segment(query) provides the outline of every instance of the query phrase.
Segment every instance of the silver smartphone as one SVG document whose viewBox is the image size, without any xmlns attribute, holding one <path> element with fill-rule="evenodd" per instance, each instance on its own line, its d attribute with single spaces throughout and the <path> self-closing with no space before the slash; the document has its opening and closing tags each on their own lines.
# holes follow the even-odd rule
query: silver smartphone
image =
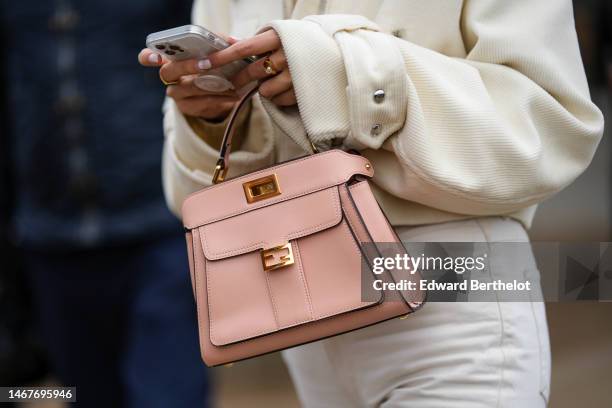
<svg viewBox="0 0 612 408">
<path fill-rule="evenodd" d="M 230 44 L 222 37 L 198 25 L 185 25 L 174 28 L 149 34 L 146 39 L 146 46 L 153 51 L 162 55 L 167 59 L 173 61 L 189 59 L 201 59 L 206 57 L 210 54 L 222 49 L 227 48 Z M 221 92 L 234 89 L 233 84 L 227 79 L 230 78 L 256 59 L 254 56 L 239 61 L 235 61 L 222 67 L 210 71 L 197 77 L 194 82 L 201 89 L 212 92 Z"/>
</svg>

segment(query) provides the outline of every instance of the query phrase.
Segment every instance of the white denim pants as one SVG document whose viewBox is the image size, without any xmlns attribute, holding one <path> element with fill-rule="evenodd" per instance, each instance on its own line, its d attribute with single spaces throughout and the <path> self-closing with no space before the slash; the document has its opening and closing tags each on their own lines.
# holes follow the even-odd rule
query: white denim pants
<svg viewBox="0 0 612 408">
<path fill-rule="evenodd" d="M 396 319 L 328 339 L 287 350 L 283 354 L 303 406 L 332 408 L 353 407 L 409 407 L 413 408 L 498 407 L 545 407 L 548 399 L 550 378 L 550 349 L 544 304 L 540 302 L 483 302 L 443 303 L 431 302 L 405 320 Z M 491 217 L 412 228 L 404 227 L 396 229 L 403 241 L 420 242 L 475 242 L 528 241 L 527 233 L 518 222 L 503 217 Z M 505 277 L 521 270 L 530 270 L 537 283 L 539 275 L 533 260 L 527 256 L 511 259 L 493 259 L 499 265 L 505 265 Z"/>
</svg>

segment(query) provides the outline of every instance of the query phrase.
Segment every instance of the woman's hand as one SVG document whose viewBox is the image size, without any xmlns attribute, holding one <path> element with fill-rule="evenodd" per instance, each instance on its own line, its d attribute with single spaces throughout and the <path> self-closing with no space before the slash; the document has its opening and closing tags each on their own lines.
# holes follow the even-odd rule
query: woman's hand
<svg viewBox="0 0 612 408">
<path fill-rule="evenodd" d="M 280 106 L 291 106 L 297 103 L 291 76 L 281 42 L 276 32 L 271 29 L 248 39 L 237 41 L 229 47 L 209 55 L 208 60 L 212 68 L 220 67 L 231 62 L 252 56 L 268 54 L 268 57 L 264 57 L 251 64 L 234 76 L 231 80 L 237 90 L 253 81 L 260 81 L 259 94 Z M 272 69 L 266 70 L 265 63 Z M 208 65 L 205 61 L 201 64 Z"/>
<path fill-rule="evenodd" d="M 209 60 L 197 60 L 193 59 L 180 61 L 168 61 L 160 55 L 148 49 L 144 49 L 139 53 L 138 60 L 143 66 L 152 67 L 159 67 L 159 75 L 169 84 L 165 92 L 169 97 L 173 98 L 181 112 L 186 115 L 203 118 L 209 120 L 222 120 L 229 114 L 238 98 L 234 91 L 230 91 L 219 93 L 205 91 L 195 86 L 194 79 L 200 74 L 206 73 L 210 68 Z"/>
</svg>

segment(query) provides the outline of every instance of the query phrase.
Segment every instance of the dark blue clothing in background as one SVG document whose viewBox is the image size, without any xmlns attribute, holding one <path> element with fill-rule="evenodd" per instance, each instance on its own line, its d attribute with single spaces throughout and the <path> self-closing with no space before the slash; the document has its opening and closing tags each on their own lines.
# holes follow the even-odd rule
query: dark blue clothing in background
<svg viewBox="0 0 612 408">
<path fill-rule="evenodd" d="M 56 362 L 57 374 L 69 385 L 76 385 L 77 402 L 73 407 L 94 408 L 203 408 L 208 406 L 207 384 L 199 354 L 196 319 L 184 252 L 185 244 L 181 236 L 161 241 L 153 245 L 130 245 L 103 252 L 84 250 L 67 258 L 59 254 L 29 252 L 26 262 L 30 272 L 48 347 Z"/>
<path fill-rule="evenodd" d="M 27 1 L 0 0 L 3 63 L 7 65 L 2 84 L 7 87 L 7 108 L 10 119 L 16 192 L 14 222 L 19 240 L 27 247 L 62 248 L 87 247 L 125 242 L 176 232 L 179 225 L 167 210 L 162 194 L 160 163 L 163 139 L 161 108 L 164 95 L 156 70 L 140 67 L 136 59 L 148 33 L 189 23 L 191 0 L 67 0 Z"/>
<path fill-rule="evenodd" d="M 2 137 L 12 149 L 7 157 L 11 183 L 0 187 L 0 191 L 11 196 L 11 223 L 23 253 L 41 328 L 55 374 L 64 385 L 77 386 L 77 407 L 118 407 L 141 408 L 170 407 L 200 408 L 208 406 L 208 380 L 199 352 L 194 301 L 189 281 L 186 247 L 180 223 L 168 212 L 161 188 L 161 160 L 163 137 L 161 109 L 165 92 L 156 70 L 140 67 L 136 59 L 148 33 L 189 23 L 192 0 L 76 0 L 18 1 L 0 0 L 0 30 L 4 68 L 1 82 L 4 87 L 3 117 L 7 118 L 10 130 Z"/>
</svg>

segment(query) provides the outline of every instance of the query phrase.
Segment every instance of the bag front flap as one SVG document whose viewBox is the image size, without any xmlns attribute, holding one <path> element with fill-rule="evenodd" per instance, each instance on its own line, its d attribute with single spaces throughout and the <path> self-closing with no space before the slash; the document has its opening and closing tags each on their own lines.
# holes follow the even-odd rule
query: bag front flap
<svg viewBox="0 0 612 408">
<path fill-rule="evenodd" d="M 364 157 L 339 150 L 331 150 L 325 152 L 294 160 L 223 182 L 206 188 L 189 196 L 183 201 L 182 214 L 184 226 L 188 230 L 275 204 L 344 183 L 357 173 L 372 178 L 374 171 L 368 160 Z"/>
<path fill-rule="evenodd" d="M 342 214 L 337 187 L 332 187 L 327 189 L 245 213 L 199 227 L 204 255 L 209 260 L 217 260 L 247 253 L 252 251 L 270 248 L 287 243 L 291 240 L 315 233 L 338 224 L 341 220 Z"/>
</svg>

